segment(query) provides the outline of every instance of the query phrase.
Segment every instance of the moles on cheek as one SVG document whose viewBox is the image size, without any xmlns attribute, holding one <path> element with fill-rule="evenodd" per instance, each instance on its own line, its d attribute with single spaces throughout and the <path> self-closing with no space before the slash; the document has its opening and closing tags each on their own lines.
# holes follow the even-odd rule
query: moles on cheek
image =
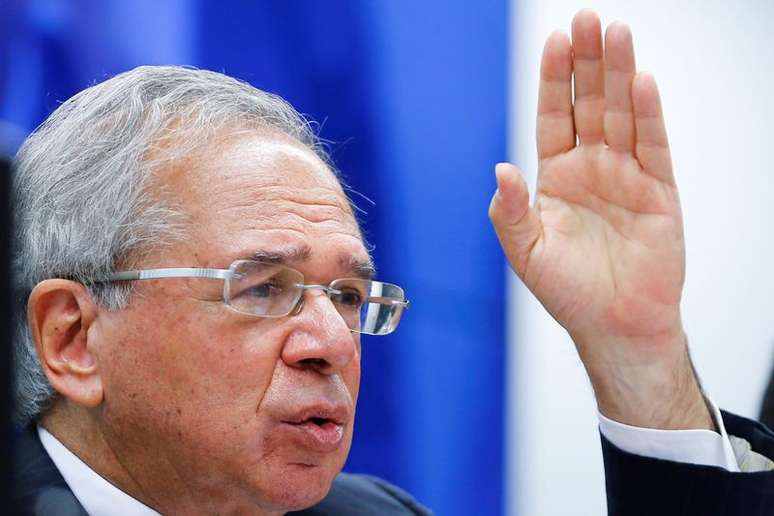
<svg viewBox="0 0 774 516">
<path fill-rule="evenodd" d="M 238 486 L 266 496 L 271 483 L 263 460 L 273 451 L 264 447 L 269 444 L 270 426 L 258 413 L 258 407 L 271 380 L 279 354 L 278 349 L 257 337 L 267 329 L 260 324 L 239 323 L 223 306 L 216 317 L 193 309 L 196 301 L 182 300 L 173 305 L 177 310 L 153 313 L 146 311 L 156 306 L 139 303 L 131 317 L 124 316 L 122 320 L 126 323 L 104 361 L 110 363 L 103 414 L 107 429 L 121 456 L 139 464 L 159 477 L 181 475 L 185 484 L 225 492 Z"/>
<path fill-rule="evenodd" d="M 164 421 L 171 417 L 206 426 L 217 425 L 218 419 L 225 424 L 242 416 L 238 423 L 245 424 L 248 415 L 254 415 L 257 402 L 268 384 L 278 355 L 278 350 L 269 346 L 255 346 L 254 334 L 261 324 L 235 324 L 234 317 L 221 302 L 206 302 L 193 299 L 168 299 L 167 309 L 162 309 L 163 303 L 139 298 L 129 314 L 123 314 L 121 327 L 116 329 L 103 361 L 109 368 L 106 372 L 106 405 L 111 409 L 134 412 L 135 417 L 148 420 L 150 426 L 155 420 Z"/>
</svg>

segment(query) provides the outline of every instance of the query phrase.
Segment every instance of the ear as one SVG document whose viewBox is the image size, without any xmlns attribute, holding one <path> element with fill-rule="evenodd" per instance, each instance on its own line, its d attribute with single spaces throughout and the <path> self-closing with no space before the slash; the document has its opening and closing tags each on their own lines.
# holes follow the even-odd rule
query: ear
<svg viewBox="0 0 774 516">
<path fill-rule="evenodd" d="M 89 328 L 97 317 L 98 309 L 84 286 L 76 282 L 60 279 L 43 280 L 33 288 L 28 301 L 28 321 L 42 367 L 53 388 L 62 396 L 80 405 L 91 408 L 98 406 L 103 400 L 102 383 L 93 346 L 89 341 Z"/>
</svg>

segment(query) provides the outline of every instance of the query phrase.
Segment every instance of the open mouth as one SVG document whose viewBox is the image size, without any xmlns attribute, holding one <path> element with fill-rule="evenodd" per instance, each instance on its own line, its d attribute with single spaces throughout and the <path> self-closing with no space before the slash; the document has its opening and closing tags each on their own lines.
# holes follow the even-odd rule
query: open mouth
<svg viewBox="0 0 774 516">
<path fill-rule="evenodd" d="M 324 430 L 331 430 L 342 427 L 344 426 L 331 419 L 322 417 L 312 417 L 296 422 L 285 422 L 293 426 L 311 429 L 316 428 Z"/>
<path fill-rule="evenodd" d="M 316 406 L 300 410 L 294 413 L 288 414 L 282 418 L 284 422 L 294 425 L 312 424 L 318 426 L 323 426 L 330 424 L 341 426 L 345 424 L 349 417 L 349 412 L 343 407 Z"/>
<path fill-rule="evenodd" d="M 307 413 L 302 413 L 297 416 L 284 421 L 299 446 L 320 452 L 332 452 L 339 448 L 344 436 L 344 415 L 338 415 L 333 412 L 326 414 L 324 410 Z"/>
</svg>

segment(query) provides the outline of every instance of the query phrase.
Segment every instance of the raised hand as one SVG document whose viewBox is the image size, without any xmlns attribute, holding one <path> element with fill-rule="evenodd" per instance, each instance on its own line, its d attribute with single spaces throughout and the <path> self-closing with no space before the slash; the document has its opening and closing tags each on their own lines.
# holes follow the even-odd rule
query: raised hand
<svg viewBox="0 0 774 516">
<path fill-rule="evenodd" d="M 490 215 L 504 250 L 514 270 L 557 321 L 570 333 L 594 385 L 600 409 L 609 417 L 632 425 L 665 428 L 712 428 L 712 424 L 690 364 L 680 316 L 680 302 L 685 270 L 685 250 L 681 212 L 657 87 L 651 75 L 636 72 L 631 33 L 625 24 L 615 23 L 606 30 L 604 49 L 599 18 L 591 11 L 581 11 L 572 22 L 572 43 L 564 33 L 552 33 L 545 45 L 541 67 L 537 128 L 539 171 L 535 205 L 530 207 L 527 187 L 517 169 L 508 163 L 497 166 L 498 190 L 490 206 Z"/>
</svg>

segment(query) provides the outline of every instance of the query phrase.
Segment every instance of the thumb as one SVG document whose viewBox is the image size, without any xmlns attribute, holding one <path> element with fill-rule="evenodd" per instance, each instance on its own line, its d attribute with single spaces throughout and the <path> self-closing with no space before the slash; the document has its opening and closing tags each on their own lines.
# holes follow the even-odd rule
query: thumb
<svg viewBox="0 0 774 516">
<path fill-rule="evenodd" d="M 490 203 L 489 210 L 489 215 L 504 251 L 514 271 L 523 279 L 531 253 L 542 232 L 542 224 L 535 210 L 529 205 L 529 193 L 528 188 L 519 170 L 513 165 L 509 163 L 498 163 L 495 168 L 496 179 L 498 187 Z"/>
</svg>

